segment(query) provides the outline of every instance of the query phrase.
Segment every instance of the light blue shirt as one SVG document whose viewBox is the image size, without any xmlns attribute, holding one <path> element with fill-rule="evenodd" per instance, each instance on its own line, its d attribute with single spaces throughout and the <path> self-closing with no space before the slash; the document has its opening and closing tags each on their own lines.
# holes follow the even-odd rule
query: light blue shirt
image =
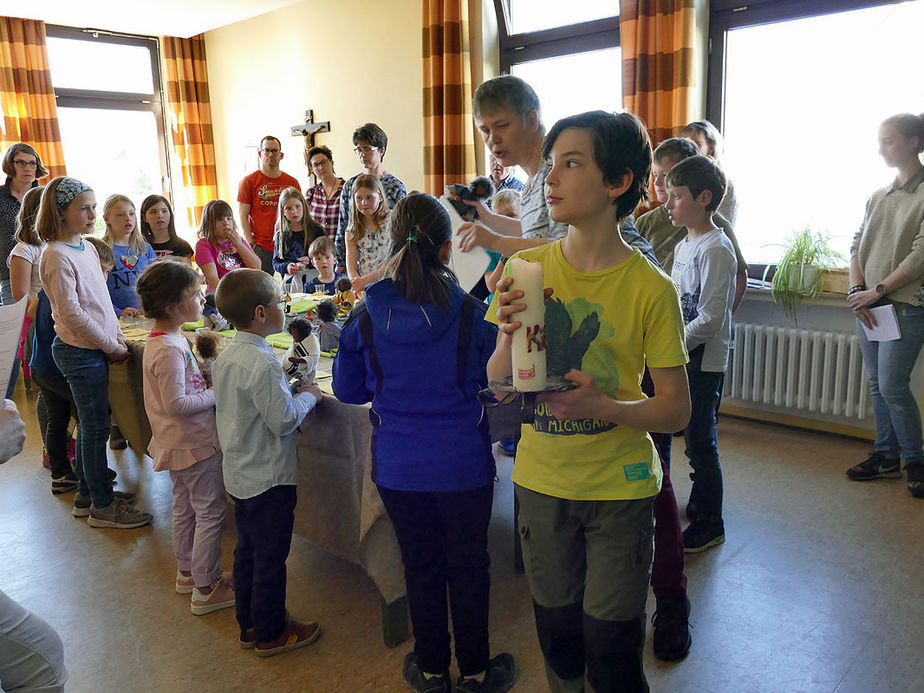
<svg viewBox="0 0 924 693">
<path fill-rule="evenodd" d="M 213 385 L 215 393 L 217 427 L 223 453 L 223 473 L 226 490 L 234 497 L 242 499 L 252 498 L 276 486 L 297 485 L 299 475 L 296 444 L 296 429 L 316 403 L 316 398 L 310 393 L 291 394 L 281 363 L 263 337 L 238 331 L 213 365 Z"/>
</svg>

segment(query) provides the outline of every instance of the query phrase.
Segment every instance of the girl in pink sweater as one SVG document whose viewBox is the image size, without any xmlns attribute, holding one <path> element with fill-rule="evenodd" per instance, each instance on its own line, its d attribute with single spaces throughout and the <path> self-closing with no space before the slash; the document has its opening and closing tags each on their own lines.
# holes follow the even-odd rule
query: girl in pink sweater
<svg viewBox="0 0 924 693">
<path fill-rule="evenodd" d="M 222 458 L 216 426 L 214 391 L 209 388 L 186 339 L 181 333 L 182 323 L 196 321 L 201 317 L 204 300 L 196 272 L 186 264 L 168 258 L 147 266 L 138 279 L 136 287 L 145 314 L 156 320 L 143 355 L 143 382 L 145 407 L 153 434 L 149 449 L 156 471 L 168 470 L 173 484 L 173 540 L 177 562 L 176 593 L 191 594 L 191 612 L 200 615 L 236 605 L 230 573 L 221 572 L 221 532 L 227 504 L 222 474 Z"/>
<path fill-rule="evenodd" d="M 40 275 L 51 306 L 56 336 L 51 347 L 54 361 L 67 380 L 79 415 L 76 456 L 77 491 L 72 512 L 75 517 L 86 517 L 91 527 L 136 528 L 150 523 L 151 515 L 131 507 L 135 494 L 131 492 L 116 492 L 112 490 L 107 468 L 106 442 L 109 436 L 110 414 L 108 403 L 108 367 L 126 362 L 130 357 L 116 318 L 97 251 L 91 243 L 85 243 L 82 234 L 92 234 L 96 215 L 96 202 L 93 190 L 80 181 L 66 176 L 51 180 L 43 192 L 36 222 L 37 233 L 47 244 L 40 262 Z"/>
</svg>

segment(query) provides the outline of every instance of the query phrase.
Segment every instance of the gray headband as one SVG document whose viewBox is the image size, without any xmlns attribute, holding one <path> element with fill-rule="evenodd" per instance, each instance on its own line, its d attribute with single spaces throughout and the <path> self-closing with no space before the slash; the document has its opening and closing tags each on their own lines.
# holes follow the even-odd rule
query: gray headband
<svg viewBox="0 0 924 693">
<path fill-rule="evenodd" d="M 55 201 L 58 206 L 62 208 L 68 206 L 73 199 L 82 193 L 91 190 L 89 186 L 79 180 L 69 177 L 63 177 L 59 183 L 55 195 Z"/>
</svg>

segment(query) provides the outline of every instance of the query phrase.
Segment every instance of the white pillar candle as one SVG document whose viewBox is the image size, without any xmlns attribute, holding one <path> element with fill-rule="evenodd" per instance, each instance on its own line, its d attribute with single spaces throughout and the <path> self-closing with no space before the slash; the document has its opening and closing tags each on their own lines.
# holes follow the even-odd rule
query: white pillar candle
<svg viewBox="0 0 924 693">
<path fill-rule="evenodd" d="M 525 311 L 515 314 L 511 319 L 520 321 L 523 325 L 513 333 L 511 351 L 514 389 L 526 392 L 544 390 L 546 386 L 545 307 L 542 265 L 516 258 L 508 262 L 507 271 L 513 279 L 511 290 L 520 290 L 524 292 L 523 302 L 527 307 Z"/>
</svg>

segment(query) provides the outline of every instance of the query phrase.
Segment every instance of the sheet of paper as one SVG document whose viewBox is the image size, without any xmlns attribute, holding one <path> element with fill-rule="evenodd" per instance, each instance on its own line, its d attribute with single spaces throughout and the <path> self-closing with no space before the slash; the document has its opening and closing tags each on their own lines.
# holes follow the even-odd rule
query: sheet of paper
<svg viewBox="0 0 924 693">
<path fill-rule="evenodd" d="M 900 327 L 898 323 L 894 305 L 889 304 L 887 305 L 871 308 L 870 312 L 874 317 L 876 324 L 873 328 L 869 328 L 863 325 L 864 331 L 868 340 L 881 342 L 897 340 L 901 338 L 901 334 Z"/>
<path fill-rule="evenodd" d="M 26 307 L 29 298 L 28 295 L 13 305 L 0 307 L 0 392 L 5 393 L 10 379 L 13 364 L 18 348 Z"/>
<path fill-rule="evenodd" d="M 459 246 L 459 238 L 456 234 L 457 229 L 465 222 L 452 206 L 445 195 L 438 198 L 449 213 L 452 223 L 452 247 L 449 265 L 456 275 L 463 290 L 467 292 L 473 288 L 484 274 L 490 262 L 490 257 L 485 249 L 476 247 L 467 252 L 462 252 Z"/>
</svg>

